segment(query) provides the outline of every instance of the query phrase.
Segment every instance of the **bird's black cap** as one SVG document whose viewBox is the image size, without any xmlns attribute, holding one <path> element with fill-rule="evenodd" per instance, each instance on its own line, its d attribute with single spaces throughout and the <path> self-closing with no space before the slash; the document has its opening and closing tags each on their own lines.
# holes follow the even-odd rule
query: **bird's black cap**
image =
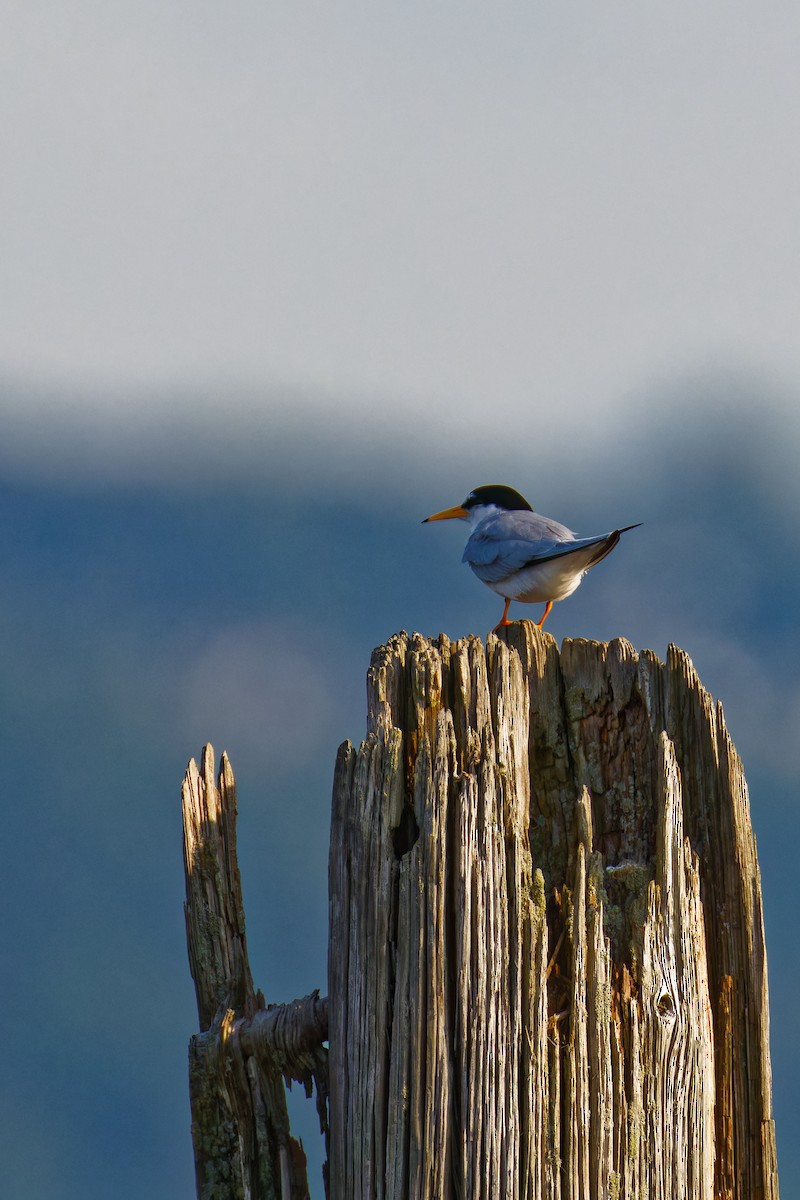
<svg viewBox="0 0 800 1200">
<path fill-rule="evenodd" d="M 514 489 L 505 485 L 492 484 L 480 486 L 471 491 L 463 503 L 463 508 L 468 511 L 483 505 L 494 505 L 508 511 L 533 511 L 532 507 L 524 497 Z"/>
</svg>

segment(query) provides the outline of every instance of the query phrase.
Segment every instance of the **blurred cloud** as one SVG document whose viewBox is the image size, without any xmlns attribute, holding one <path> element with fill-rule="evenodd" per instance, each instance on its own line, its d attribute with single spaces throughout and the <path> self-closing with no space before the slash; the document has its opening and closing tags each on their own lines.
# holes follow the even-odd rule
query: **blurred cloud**
<svg viewBox="0 0 800 1200">
<path fill-rule="evenodd" d="M 797 733 L 800 710 L 800 686 L 793 680 L 782 681 L 782 686 L 777 690 L 773 665 L 736 640 L 706 628 L 695 642 L 702 648 L 697 664 L 706 685 L 715 695 L 723 698 L 729 725 L 731 711 L 736 713 L 735 725 L 742 731 L 737 743 L 741 753 L 762 768 L 769 767 L 792 778 L 796 773 L 792 765 L 775 762 L 775 746 L 792 744 Z"/>
<path fill-rule="evenodd" d="M 509 415 L 502 400 L 476 416 L 453 405 L 433 405 L 424 415 L 379 397 L 363 415 L 352 398 L 297 389 L 178 388 L 117 393 L 0 380 L 0 471 L 9 480 L 75 489 L 150 490 L 191 495 L 199 489 L 230 486 L 262 492 L 277 487 L 290 504 L 313 498 L 321 511 L 341 503 L 343 497 L 367 496 L 377 512 L 398 511 L 416 504 L 421 518 L 431 509 L 456 502 L 480 482 L 513 482 L 545 513 L 560 505 L 565 522 L 586 533 L 596 519 L 602 525 L 633 519 L 608 510 L 603 497 L 617 484 L 630 483 L 633 515 L 681 519 L 675 533 L 684 540 L 695 536 L 691 514 L 686 512 L 687 482 L 699 472 L 715 472 L 720 491 L 735 499 L 729 482 L 752 483 L 771 495 L 772 521 L 785 524 L 785 535 L 796 540 L 800 510 L 800 476 L 794 467 L 800 450 L 800 388 L 771 373 L 734 364 L 678 364 L 607 406 L 596 402 L 592 410 L 542 402 L 518 416 Z M 652 473 L 669 474 L 664 492 L 651 489 Z"/>
<path fill-rule="evenodd" d="M 337 702 L 342 673 L 335 646 L 316 626 L 311 635 L 289 619 L 282 623 L 254 623 L 222 629 L 185 662 L 176 721 L 198 742 L 204 731 L 212 730 L 220 749 L 229 745 L 236 748 L 236 755 L 280 761 L 284 769 L 291 760 L 306 758 L 325 752 L 336 735 Z"/>
</svg>

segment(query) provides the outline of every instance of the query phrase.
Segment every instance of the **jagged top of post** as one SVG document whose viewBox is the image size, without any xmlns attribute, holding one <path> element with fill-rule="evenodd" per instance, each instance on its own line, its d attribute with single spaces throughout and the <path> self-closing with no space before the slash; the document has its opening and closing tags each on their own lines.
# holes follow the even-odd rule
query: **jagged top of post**
<svg viewBox="0 0 800 1200">
<path fill-rule="evenodd" d="M 583 697 L 584 703 L 593 703 L 604 694 L 620 708 L 629 700 L 634 688 L 640 688 L 654 725 L 667 728 L 667 708 L 689 702 L 703 713 L 706 721 L 728 740 L 722 707 L 704 687 L 688 654 L 675 644 L 669 644 L 665 663 L 649 648 L 638 652 L 623 636 L 604 642 L 578 638 L 565 638 L 560 649 L 554 637 L 528 620 L 522 620 L 483 641 L 477 634 L 453 641 L 444 632 L 435 638 L 400 630 L 372 652 L 368 675 L 368 734 L 391 722 L 402 729 L 418 724 L 421 711 L 456 701 L 458 688 L 485 676 L 488 686 L 515 661 L 526 679 L 548 689 L 551 700 L 561 706 L 555 685 Z M 461 691 L 462 704 L 468 701 L 470 693 Z"/>
</svg>

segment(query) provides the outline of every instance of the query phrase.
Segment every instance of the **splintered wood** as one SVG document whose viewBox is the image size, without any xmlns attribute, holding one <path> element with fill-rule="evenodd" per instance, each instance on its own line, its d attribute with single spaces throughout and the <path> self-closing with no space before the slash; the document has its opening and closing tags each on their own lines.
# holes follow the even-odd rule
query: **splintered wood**
<svg viewBox="0 0 800 1200">
<path fill-rule="evenodd" d="M 528 621 L 497 637 L 453 643 L 399 635 L 374 653 L 369 675 L 368 736 L 360 748 L 341 747 L 335 775 L 330 863 L 329 1019 L 331 1144 L 330 1187 L 333 1200 L 457 1197 L 472 1200 L 778 1200 L 768 1041 L 768 999 L 760 882 L 745 779 L 719 709 L 703 689 L 686 654 L 671 647 L 666 665 L 624 643 L 556 642 Z"/>
</svg>

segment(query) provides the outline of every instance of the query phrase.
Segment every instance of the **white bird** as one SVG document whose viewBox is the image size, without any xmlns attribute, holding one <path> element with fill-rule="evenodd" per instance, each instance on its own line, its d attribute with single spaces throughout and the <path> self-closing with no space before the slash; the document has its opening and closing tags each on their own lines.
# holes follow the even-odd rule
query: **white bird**
<svg viewBox="0 0 800 1200">
<path fill-rule="evenodd" d="M 485 485 L 472 490 L 461 505 L 435 513 L 423 522 L 457 518 L 468 521 L 471 530 L 462 559 L 487 586 L 506 600 L 503 615 L 495 630 L 510 625 L 508 610 L 512 600 L 528 603 L 545 602 L 545 610 L 537 625 L 542 626 L 554 602 L 571 595 L 578 587 L 587 571 L 609 554 L 617 544 L 622 533 L 639 526 L 631 525 L 602 535 L 581 538 L 562 524 L 536 513 L 520 493 L 506 485 Z"/>
</svg>

